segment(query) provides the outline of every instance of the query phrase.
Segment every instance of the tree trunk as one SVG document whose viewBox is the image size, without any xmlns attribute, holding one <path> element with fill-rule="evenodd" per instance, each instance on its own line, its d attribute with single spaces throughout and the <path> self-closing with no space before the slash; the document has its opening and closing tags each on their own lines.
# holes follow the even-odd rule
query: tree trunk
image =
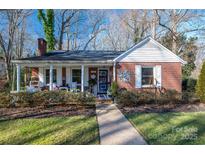
<svg viewBox="0 0 205 154">
<path fill-rule="evenodd" d="M 58 49 L 58 50 L 62 50 L 63 40 L 64 28 L 64 24 L 62 22 L 61 29 L 59 38 Z"/>
</svg>

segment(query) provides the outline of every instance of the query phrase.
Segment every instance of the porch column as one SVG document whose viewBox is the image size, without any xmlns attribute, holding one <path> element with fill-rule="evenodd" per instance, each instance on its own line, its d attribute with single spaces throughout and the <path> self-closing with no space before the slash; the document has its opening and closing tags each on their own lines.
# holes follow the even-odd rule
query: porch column
<svg viewBox="0 0 205 154">
<path fill-rule="evenodd" d="M 17 92 L 20 92 L 20 68 L 21 70 L 20 64 L 17 64 Z"/>
<path fill-rule="evenodd" d="M 50 76 L 49 81 L 50 81 L 49 84 L 49 90 L 52 91 L 53 89 L 53 65 L 50 65 L 49 78 Z"/>
<path fill-rule="evenodd" d="M 84 65 L 81 65 L 81 92 L 84 92 Z"/>
<path fill-rule="evenodd" d="M 113 81 L 116 81 L 116 62 L 114 62 L 113 69 Z"/>
</svg>

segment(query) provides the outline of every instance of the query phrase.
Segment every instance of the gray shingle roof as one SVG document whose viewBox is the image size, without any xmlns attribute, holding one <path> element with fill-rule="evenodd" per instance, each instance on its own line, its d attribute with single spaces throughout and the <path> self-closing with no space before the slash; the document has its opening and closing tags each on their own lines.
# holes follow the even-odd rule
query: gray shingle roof
<svg viewBox="0 0 205 154">
<path fill-rule="evenodd" d="M 48 61 L 52 60 L 51 61 L 71 61 L 105 61 L 112 60 L 124 52 L 125 51 L 99 51 L 101 50 L 95 51 L 89 50 L 87 51 L 80 50 L 76 51 L 51 51 L 44 56 L 38 56 L 26 58 L 18 59 L 24 61 L 24 60 L 39 61 L 44 61 L 44 60 Z"/>
</svg>

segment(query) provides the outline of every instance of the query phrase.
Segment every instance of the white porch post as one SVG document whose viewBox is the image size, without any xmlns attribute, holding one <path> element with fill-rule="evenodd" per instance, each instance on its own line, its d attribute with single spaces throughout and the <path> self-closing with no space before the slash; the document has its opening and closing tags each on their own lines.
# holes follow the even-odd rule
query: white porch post
<svg viewBox="0 0 205 154">
<path fill-rule="evenodd" d="M 52 91 L 53 89 L 53 65 L 50 65 L 50 69 L 49 74 L 50 78 L 49 79 L 50 83 L 49 81 L 49 90 Z"/>
<path fill-rule="evenodd" d="M 81 65 L 81 92 L 84 92 L 84 65 Z"/>
<path fill-rule="evenodd" d="M 20 64 L 17 64 L 17 92 L 20 92 L 20 68 L 21 70 Z"/>
<path fill-rule="evenodd" d="M 116 62 L 114 62 L 113 69 L 113 81 L 116 81 Z"/>
</svg>

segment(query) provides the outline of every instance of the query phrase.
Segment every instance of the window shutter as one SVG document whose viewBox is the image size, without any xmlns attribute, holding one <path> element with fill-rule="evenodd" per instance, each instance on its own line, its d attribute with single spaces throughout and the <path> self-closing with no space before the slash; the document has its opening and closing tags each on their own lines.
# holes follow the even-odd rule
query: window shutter
<svg viewBox="0 0 205 154">
<path fill-rule="evenodd" d="M 141 65 L 136 65 L 135 68 L 135 87 L 137 88 L 141 88 L 141 84 L 143 84 L 141 82 L 142 78 Z"/>
<path fill-rule="evenodd" d="M 161 70 L 161 65 L 156 65 L 154 69 L 154 73 L 155 71 L 154 76 L 155 80 L 155 84 L 157 87 L 161 87 L 161 73 L 162 75 Z"/>
</svg>

